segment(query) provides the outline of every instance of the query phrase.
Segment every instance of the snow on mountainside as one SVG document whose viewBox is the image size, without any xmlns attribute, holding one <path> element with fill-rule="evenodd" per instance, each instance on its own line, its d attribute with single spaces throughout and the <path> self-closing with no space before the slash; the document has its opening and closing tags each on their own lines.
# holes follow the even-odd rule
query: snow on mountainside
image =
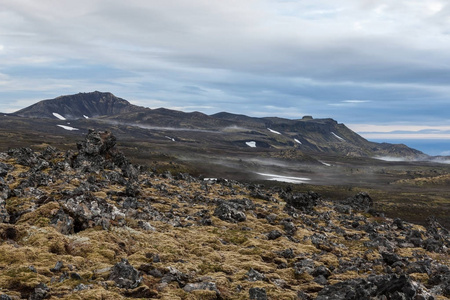
<svg viewBox="0 0 450 300">
<path fill-rule="evenodd" d="M 274 117 L 259 118 L 223 112 L 212 115 L 207 115 L 200 112 L 187 113 L 163 108 L 153 109 L 136 106 L 123 99 L 117 97 L 110 93 L 97 92 L 81 93 L 74 95 L 62 96 L 49 100 L 44 100 L 18 111 L 12 115 L 21 117 L 43 119 L 77 120 L 76 128 L 83 130 L 83 122 L 85 130 L 96 126 L 106 127 L 120 126 L 128 131 L 129 126 L 153 132 L 160 131 L 163 139 L 167 140 L 166 135 L 182 143 L 184 137 L 179 136 L 175 133 L 181 131 L 189 132 L 190 138 L 197 143 L 203 144 L 205 148 L 219 147 L 223 148 L 237 147 L 265 149 L 298 149 L 306 153 L 324 153 L 336 155 L 364 157 L 385 156 L 415 158 L 425 154 L 402 145 L 382 144 L 368 141 L 345 126 L 332 119 L 315 119 L 308 117 L 293 120 Z M 135 136 L 137 130 L 129 130 L 130 137 Z"/>
<path fill-rule="evenodd" d="M 24 117 L 39 118 L 51 118 L 56 117 L 62 120 L 65 119 L 87 119 L 91 116 L 114 115 L 138 110 L 143 108 L 131 104 L 127 101 L 117 97 L 110 93 L 104 93 L 96 91 L 91 93 L 81 93 L 73 95 L 63 96 L 48 100 L 44 100 L 14 113 L 16 115 Z"/>
</svg>

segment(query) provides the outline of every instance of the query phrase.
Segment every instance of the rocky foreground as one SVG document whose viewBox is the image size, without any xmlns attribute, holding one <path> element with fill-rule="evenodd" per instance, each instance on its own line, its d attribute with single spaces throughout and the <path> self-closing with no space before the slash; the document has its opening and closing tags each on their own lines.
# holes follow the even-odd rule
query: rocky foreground
<svg viewBox="0 0 450 300">
<path fill-rule="evenodd" d="M 160 173 L 134 166 L 116 149 L 114 136 L 107 132 L 91 131 L 75 151 L 62 152 L 50 147 L 38 154 L 27 148 L 13 149 L 0 155 L 0 299 L 110 299 L 133 298 L 188 299 L 450 299 L 450 233 L 432 218 L 426 228 L 396 219 L 385 218 L 371 209 L 372 200 L 368 194 L 360 193 L 349 199 L 327 200 L 312 192 L 295 194 L 288 190 L 276 189 L 267 190 L 262 187 L 221 179 L 200 180 L 185 174 Z"/>
</svg>

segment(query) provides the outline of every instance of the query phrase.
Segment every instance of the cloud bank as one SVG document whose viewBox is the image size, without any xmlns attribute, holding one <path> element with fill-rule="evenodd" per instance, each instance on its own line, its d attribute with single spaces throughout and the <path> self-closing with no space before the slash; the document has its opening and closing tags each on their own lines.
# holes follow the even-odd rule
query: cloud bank
<svg viewBox="0 0 450 300">
<path fill-rule="evenodd" d="M 138 105 L 211 113 L 226 111 L 256 116 L 276 116 L 300 119 L 303 115 L 334 118 L 343 123 L 425 125 L 450 125 L 447 113 L 450 108 L 450 69 L 449 6 L 445 1 L 429 0 L 401 0 L 397 1 L 349 0 L 328 1 L 322 0 L 291 1 L 287 0 L 212 1 L 200 0 L 185 1 L 177 0 L 158 1 L 131 0 L 126 2 L 117 0 L 43 1 L 3 0 L 0 16 L 0 112 L 12 112 L 40 100 L 67 94 L 97 90 L 109 91 Z"/>
</svg>

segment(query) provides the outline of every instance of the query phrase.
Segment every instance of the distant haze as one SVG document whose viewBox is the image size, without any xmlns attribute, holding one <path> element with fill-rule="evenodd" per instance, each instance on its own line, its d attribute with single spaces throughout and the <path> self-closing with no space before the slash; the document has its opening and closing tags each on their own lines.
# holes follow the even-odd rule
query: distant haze
<svg viewBox="0 0 450 300">
<path fill-rule="evenodd" d="M 388 139 L 370 139 L 371 141 L 378 142 L 398 143 L 402 143 L 410 147 L 421 151 L 429 155 L 437 156 L 436 155 L 450 156 L 450 140 L 446 139 L 408 139 L 404 140 L 400 139 L 396 139 L 392 140 Z"/>
</svg>

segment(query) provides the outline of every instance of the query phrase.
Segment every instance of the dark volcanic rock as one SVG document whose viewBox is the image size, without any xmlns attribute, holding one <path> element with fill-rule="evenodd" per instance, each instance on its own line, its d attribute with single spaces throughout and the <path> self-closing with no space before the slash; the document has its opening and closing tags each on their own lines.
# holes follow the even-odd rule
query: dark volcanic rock
<svg viewBox="0 0 450 300">
<path fill-rule="evenodd" d="M 143 279 L 140 275 L 138 270 L 137 270 L 132 266 L 129 263 L 127 259 L 122 259 L 121 262 L 115 264 L 108 279 L 115 282 L 118 287 L 123 288 L 131 289 L 135 288 L 140 285 Z"/>
<path fill-rule="evenodd" d="M 244 212 L 243 211 L 238 209 L 239 206 L 235 205 L 234 203 L 226 202 L 225 201 L 220 203 L 219 204 L 214 211 L 214 215 L 221 219 L 222 220 L 230 222 L 242 222 L 246 220 L 246 216 Z"/>
<path fill-rule="evenodd" d="M 354 196 L 346 199 L 341 204 L 347 205 L 353 208 L 354 209 L 362 211 L 367 211 L 371 208 L 373 204 L 373 201 L 367 192 L 360 192 Z"/>
<path fill-rule="evenodd" d="M 268 300 L 266 290 L 263 288 L 254 287 L 249 289 L 249 299 L 258 300 Z"/>
<path fill-rule="evenodd" d="M 109 227 L 111 219 L 118 221 L 123 220 L 124 216 L 114 205 L 110 204 L 104 199 L 94 197 L 89 193 L 84 194 L 61 202 L 65 212 L 74 220 L 74 227 L 73 229 L 75 233 L 95 226 L 102 226 L 105 230 Z M 64 220 L 71 220 L 67 217 L 59 215 Z M 70 226 L 65 226 L 67 230 L 71 231 Z M 59 222 L 56 219 L 56 224 Z"/>
<path fill-rule="evenodd" d="M 211 282 L 201 282 L 199 283 L 190 283 L 186 284 L 183 288 L 183 290 L 187 292 L 191 292 L 195 290 L 208 290 L 216 292 L 217 297 L 218 296 L 220 295 L 220 291 L 217 288 L 215 283 Z"/>
<path fill-rule="evenodd" d="M 288 248 L 290 249 L 286 249 L 282 251 L 277 252 L 278 255 L 287 259 L 290 259 L 295 257 L 295 255 L 292 249 Z"/>
<path fill-rule="evenodd" d="M 318 294 L 317 300 L 342 300 L 377 299 L 397 299 L 402 300 L 411 299 L 415 299 L 415 297 L 422 297 L 422 299 L 434 299 L 423 293 L 423 288 L 419 284 L 414 282 L 408 277 L 404 275 L 399 276 L 395 275 L 380 275 L 376 276 L 370 276 L 366 279 L 354 279 L 341 282 L 333 285 L 327 286 L 322 290 Z"/>
<path fill-rule="evenodd" d="M 274 240 L 282 236 L 282 233 L 280 231 L 276 230 L 273 230 L 267 234 L 268 241 L 269 240 Z"/>
<path fill-rule="evenodd" d="M 16 149 L 12 149 L 8 150 L 8 155 L 12 156 L 12 157 L 16 158 L 18 164 L 20 164 L 26 166 L 32 167 L 38 164 L 40 160 L 39 156 L 32 149 L 28 148 L 20 148 Z"/>
<path fill-rule="evenodd" d="M 398 255 L 394 253 L 386 252 L 381 252 L 383 259 L 388 265 L 392 265 L 396 263 L 397 262 L 401 261 L 401 257 Z"/>
<path fill-rule="evenodd" d="M 319 194 L 311 191 L 307 193 L 294 194 L 296 195 L 288 194 L 286 195 L 284 200 L 286 201 L 286 205 L 289 206 L 299 209 L 303 211 L 308 211 L 312 209 L 313 207 L 317 205 L 321 197 Z"/>
<path fill-rule="evenodd" d="M 50 224 L 54 226 L 61 233 L 66 235 L 74 233 L 74 219 L 65 213 L 63 209 L 59 209 L 57 213 L 53 217 L 50 221 Z"/>
<path fill-rule="evenodd" d="M 50 290 L 44 283 L 41 283 L 37 285 L 32 293 L 29 298 L 31 300 L 41 300 L 45 298 Z"/>
<path fill-rule="evenodd" d="M 266 277 L 261 273 L 257 271 L 252 268 L 250 268 L 250 269 L 246 274 L 248 281 L 262 281 L 266 279 Z"/>
<path fill-rule="evenodd" d="M 116 145 L 116 139 L 110 132 L 106 131 L 100 131 L 90 130 L 84 141 L 77 144 L 78 149 L 80 154 L 83 154 L 88 156 L 105 155 Z"/>
<path fill-rule="evenodd" d="M 0 177 L 5 177 L 8 173 L 10 171 L 14 168 L 13 166 L 8 164 L 2 163 L 0 161 Z"/>
<path fill-rule="evenodd" d="M 323 265 L 321 265 L 314 269 L 314 271 L 310 274 L 316 277 L 319 276 L 325 276 L 323 277 L 328 278 L 331 274 L 330 270 L 326 267 Z"/>
<path fill-rule="evenodd" d="M 57 261 L 57 264 L 56 262 L 55 267 L 51 268 L 50 271 L 56 273 L 54 272 L 59 272 L 63 267 L 64 266 L 62 261 Z"/>
<path fill-rule="evenodd" d="M 133 180 L 137 179 L 139 172 L 128 160 L 123 154 L 116 149 L 116 138 L 109 131 L 97 131 L 91 129 L 85 139 L 85 141 L 79 142 L 77 145 L 79 153 L 71 158 L 73 168 L 83 168 L 87 171 L 95 170 L 99 171 L 105 169 L 109 169 L 113 170 L 115 167 L 119 167 L 122 171 L 123 176 Z"/>
</svg>

